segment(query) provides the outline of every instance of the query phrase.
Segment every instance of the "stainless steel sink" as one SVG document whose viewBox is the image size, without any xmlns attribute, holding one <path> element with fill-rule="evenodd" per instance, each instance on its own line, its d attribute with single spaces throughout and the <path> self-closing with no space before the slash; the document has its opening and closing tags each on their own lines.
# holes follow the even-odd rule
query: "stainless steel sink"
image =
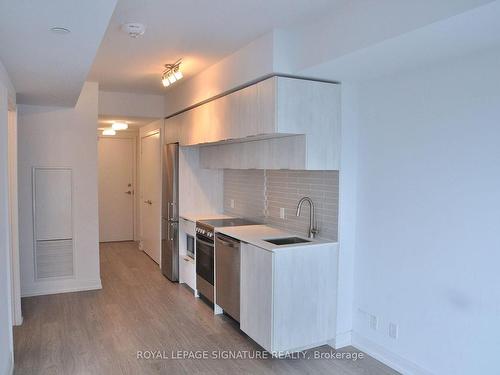
<svg viewBox="0 0 500 375">
<path fill-rule="evenodd" d="M 287 245 L 292 244 L 307 243 L 312 241 L 298 237 L 287 237 L 285 238 L 268 239 L 263 241 L 268 242 L 277 245 Z"/>
</svg>

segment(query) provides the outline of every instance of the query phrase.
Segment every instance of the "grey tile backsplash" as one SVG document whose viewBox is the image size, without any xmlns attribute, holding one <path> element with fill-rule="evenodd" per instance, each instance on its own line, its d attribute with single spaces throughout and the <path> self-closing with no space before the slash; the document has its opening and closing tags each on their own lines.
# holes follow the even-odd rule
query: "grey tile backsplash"
<svg viewBox="0 0 500 375">
<path fill-rule="evenodd" d="M 304 196 L 310 196 L 314 202 L 316 210 L 317 223 L 320 230 L 319 237 L 328 239 L 337 240 L 338 230 L 338 171 L 307 171 L 285 170 L 237 170 L 225 169 L 224 174 L 224 210 L 226 214 L 251 218 L 264 222 L 281 229 L 307 235 L 309 223 L 309 206 L 305 203 L 300 217 L 295 216 L 298 201 Z M 285 208 L 285 219 L 280 219 L 280 208 Z M 234 208 L 231 207 L 231 200 L 234 200 Z"/>
<path fill-rule="evenodd" d="M 224 212 L 229 215 L 240 216 L 261 221 L 265 221 L 265 196 L 264 192 L 265 178 L 264 170 L 239 170 L 225 169 L 223 179 L 224 187 Z M 231 207 L 231 199 L 234 199 L 234 208 Z"/>
</svg>

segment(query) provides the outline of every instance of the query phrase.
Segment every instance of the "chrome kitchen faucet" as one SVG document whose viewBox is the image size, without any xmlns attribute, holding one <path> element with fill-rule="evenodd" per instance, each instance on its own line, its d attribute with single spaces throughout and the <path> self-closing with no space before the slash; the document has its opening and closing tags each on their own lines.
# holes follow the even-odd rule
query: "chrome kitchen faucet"
<svg viewBox="0 0 500 375">
<path fill-rule="evenodd" d="M 309 238 L 314 238 L 317 233 L 318 235 L 319 231 L 316 226 L 315 208 L 312 199 L 308 197 L 302 197 L 298 203 L 296 214 L 296 216 L 300 216 L 302 204 L 306 201 L 309 203 L 310 207 L 309 228 Z"/>
</svg>

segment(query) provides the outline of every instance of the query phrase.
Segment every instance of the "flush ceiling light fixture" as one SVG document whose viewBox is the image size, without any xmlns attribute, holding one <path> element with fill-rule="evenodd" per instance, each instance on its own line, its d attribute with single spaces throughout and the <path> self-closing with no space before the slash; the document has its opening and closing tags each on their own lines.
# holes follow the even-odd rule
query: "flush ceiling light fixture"
<svg viewBox="0 0 500 375">
<path fill-rule="evenodd" d="M 164 87 L 167 87 L 177 81 L 183 78 L 183 74 L 180 70 L 180 65 L 182 61 L 182 59 L 178 59 L 175 63 L 171 64 L 165 64 L 165 68 L 162 74 L 162 83 Z"/>
<path fill-rule="evenodd" d="M 60 35 L 68 34 L 72 31 L 69 29 L 68 28 L 55 26 L 56 27 L 51 27 L 49 30 L 54 33 L 57 34 L 62 34 Z"/>
<path fill-rule="evenodd" d="M 124 130 L 128 129 L 128 124 L 124 122 L 113 122 L 112 125 L 112 129 L 116 131 L 117 130 Z"/>
<path fill-rule="evenodd" d="M 110 128 L 106 129 L 105 128 L 102 132 L 102 135 L 111 136 L 112 136 L 116 135 L 116 131 L 114 129 Z"/>
</svg>

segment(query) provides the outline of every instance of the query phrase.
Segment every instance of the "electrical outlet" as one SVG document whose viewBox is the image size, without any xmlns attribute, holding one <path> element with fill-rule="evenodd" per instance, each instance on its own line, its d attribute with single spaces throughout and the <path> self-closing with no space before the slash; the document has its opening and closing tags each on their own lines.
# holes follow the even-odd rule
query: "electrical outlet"
<svg viewBox="0 0 500 375">
<path fill-rule="evenodd" d="M 230 207 L 233 208 L 235 207 L 235 200 L 234 199 L 230 199 Z"/>
<path fill-rule="evenodd" d="M 398 325 L 394 323 L 391 322 L 389 325 L 389 337 L 394 338 L 392 339 L 397 339 L 398 337 Z"/>
<path fill-rule="evenodd" d="M 285 219 L 285 208 L 280 208 L 280 217 L 281 219 Z"/>
<path fill-rule="evenodd" d="M 377 330 L 378 326 L 378 321 L 377 317 L 373 315 L 369 315 L 369 327 L 373 330 Z"/>
</svg>

